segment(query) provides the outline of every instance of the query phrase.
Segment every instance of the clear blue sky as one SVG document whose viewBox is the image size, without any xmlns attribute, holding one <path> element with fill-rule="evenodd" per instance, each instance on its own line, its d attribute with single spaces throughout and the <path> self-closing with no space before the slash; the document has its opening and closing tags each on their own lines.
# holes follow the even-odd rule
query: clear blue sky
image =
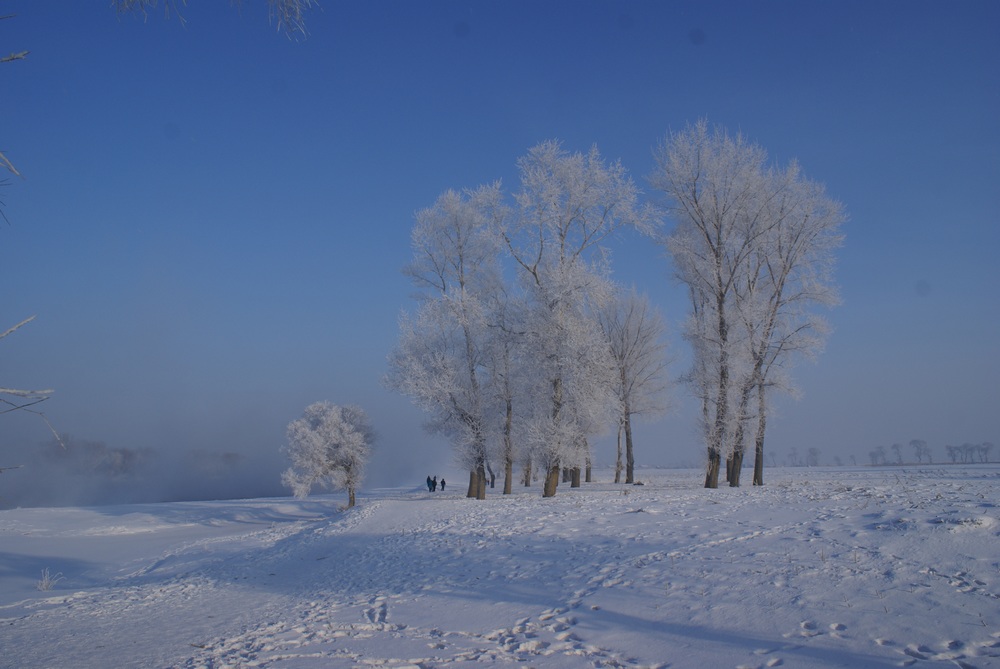
<svg viewBox="0 0 1000 669">
<path fill-rule="evenodd" d="M 0 344 L 3 385 L 56 388 L 44 409 L 60 431 L 120 448 L 233 451 L 247 454 L 276 489 L 284 426 L 315 400 L 360 404 L 369 411 L 382 438 L 370 475 L 372 483 L 397 483 L 448 466 L 448 449 L 420 431 L 421 414 L 380 386 L 400 310 L 412 306 L 401 266 L 410 259 L 409 236 L 414 211 L 430 205 L 441 192 L 500 179 L 516 188 L 515 160 L 536 142 L 556 138 L 574 152 L 595 144 L 608 159 L 620 159 L 647 193 L 652 148 L 667 132 L 704 117 L 759 142 L 781 163 L 795 157 L 851 214 L 837 274 L 844 303 L 829 315 L 834 330 L 824 355 L 795 372 L 805 397 L 780 403 L 767 446 L 781 459 L 790 448 L 819 447 L 824 461 L 922 437 L 942 460 L 944 443 L 1000 441 L 1000 65 L 1000 2 L 531 2 L 328 1 L 307 15 L 309 39 L 290 41 L 268 24 L 265 0 L 245 0 L 241 11 L 222 0 L 188 3 L 185 25 L 155 9 L 147 18 L 118 16 L 103 4 L 6 1 L 1 10 L 17 17 L 0 23 L 0 52 L 30 50 L 29 59 L 1 65 L 0 148 L 24 175 L 0 190 L 11 225 L 0 224 L 1 326 L 35 313 L 39 319 Z M 661 251 L 647 240 L 626 235 L 615 249 L 617 277 L 646 291 L 674 327 L 686 313 L 685 297 Z M 671 416 L 640 431 L 639 463 L 702 462 L 692 406 L 678 386 Z M 44 442 L 47 431 L 32 416 L 0 416 L 0 448 Z M 685 372 L 687 346 L 674 334 L 675 376 Z M 614 458 L 607 444 L 597 461 Z"/>
</svg>

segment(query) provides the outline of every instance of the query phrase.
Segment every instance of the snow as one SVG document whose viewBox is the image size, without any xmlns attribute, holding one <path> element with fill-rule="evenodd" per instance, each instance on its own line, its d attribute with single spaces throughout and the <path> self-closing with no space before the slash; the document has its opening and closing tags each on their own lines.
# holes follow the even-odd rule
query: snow
<svg viewBox="0 0 1000 669">
<path fill-rule="evenodd" d="M 638 470 L 643 486 L 613 485 L 608 472 L 598 472 L 599 481 L 574 490 L 561 483 L 557 497 L 542 500 L 538 485 L 506 497 L 492 491 L 486 501 L 466 500 L 459 484 L 432 495 L 418 479 L 413 490 L 385 489 L 360 493 L 357 508 L 343 511 L 344 496 L 153 504 L 93 508 L 21 509 L 0 512 L 0 666 L 22 669 L 40 667 L 448 667 L 518 666 L 523 667 L 1000 667 L 1000 464 L 973 466 L 771 469 L 764 488 L 703 490 L 697 471 Z M 38 589 L 44 570 L 57 579 L 49 590 Z"/>
</svg>

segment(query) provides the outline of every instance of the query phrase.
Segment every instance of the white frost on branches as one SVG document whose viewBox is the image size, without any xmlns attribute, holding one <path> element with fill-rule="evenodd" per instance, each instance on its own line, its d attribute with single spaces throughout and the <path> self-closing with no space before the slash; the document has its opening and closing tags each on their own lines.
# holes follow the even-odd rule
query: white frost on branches
<svg viewBox="0 0 1000 669">
<path fill-rule="evenodd" d="M 327 402 L 318 402 L 307 407 L 303 415 L 288 424 L 286 453 L 292 461 L 292 467 L 283 473 L 282 482 L 291 488 L 296 497 L 306 497 L 314 485 L 322 485 L 337 490 L 347 490 L 349 497 L 349 506 L 354 507 L 356 491 L 362 482 L 365 470 L 375 438 L 375 433 L 365 412 L 357 406 L 340 406 Z"/>
<path fill-rule="evenodd" d="M 687 380 L 700 401 L 708 460 L 705 487 L 717 486 L 721 459 L 726 458 L 728 482 L 737 486 L 749 429 L 753 431 L 755 458 L 754 484 L 763 484 L 763 443 L 767 412 L 767 391 L 774 388 L 793 390 L 786 371 L 794 354 L 814 355 L 822 344 L 827 327 L 813 309 L 838 302 L 832 279 L 834 252 L 842 240 L 839 229 L 845 218 L 841 205 L 827 197 L 822 186 L 806 179 L 795 162 L 784 168 L 769 166 L 764 149 L 739 135 L 734 137 L 701 121 L 679 133 L 669 135 L 657 150 L 657 167 L 650 182 L 669 197 L 677 227 L 664 239 L 679 279 L 688 287 L 692 310 L 684 331 L 694 350 L 694 363 Z"/>
</svg>

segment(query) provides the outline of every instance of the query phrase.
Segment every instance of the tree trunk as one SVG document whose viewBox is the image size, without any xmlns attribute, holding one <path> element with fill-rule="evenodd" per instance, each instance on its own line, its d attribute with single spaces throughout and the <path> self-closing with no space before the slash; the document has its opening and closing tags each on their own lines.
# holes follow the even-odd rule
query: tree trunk
<svg viewBox="0 0 1000 669">
<path fill-rule="evenodd" d="M 512 458 L 507 457 L 504 464 L 505 469 L 504 476 L 504 485 L 503 494 L 507 495 L 512 494 L 513 474 L 513 463 Z"/>
<path fill-rule="evenodd" d="M 523 481 L 524 487 L 530 487 L 531 483 L 532 475 L 532 463 L 529 458 L 524 465 L 523 476 Z"/>
<path fill-rule="evenodd" d="M 352 508 L 356 505 L 355 489 L 351 486 L 348 490 L 349 501 L 348 504 L 348 508 Z"/>
<path fill-rule="evenodd" d="M 590 456 L 588 455 L 585 462 L 585 482 L 593 482 L 592 473 L 592 462 Z"/>
<path fill-rule="evenodd" d="M 710 449 L 708 453 L 708 463 L 704 488 L 718 488 L 718 483 L 719 473 L 721 462 L 721 457 L 719 451 Z"/>
<path fill-rule="evenodd" d="M 725 293 L 719 292 L 715 295 L 718 323 L 719 349 L 718 365 L 719 363 L 718 388 L 715 401 L 715 420 L 709 435 L 709 459 L 705 484 L 705 488 L 717 488 L 721 462 L 721 453 L 726 440 L 729 404 L 729 388 L 728 323 L 726 317 Z M 716 286 L 724 285 L 721 276 L 721 264 L 717 259 L 716 266 Z"/>
<path fill-rule="evenodd" d="M 476 469 L 471 469 L 470 474 L 469 485 L 467 493 L 467 498 L 476 498 L 478 494 L 478 475 Z"/>
<path fill-rule="evenodd" d="M 626 412 L 624 422 L 626 465 L 626 484 L 634 484 L 634 459 L 633 446 L 630 417 Z"/>
<path fill-rule="evenodd" d="M 555 496 L 557 487 L 559 482 L 560 468 L 558 464 L 556 464 L 550 467 L 546 475 L 545 482 L 543 488 L 543 498 Z"/>
<path fill-rule="evenodd" d="M 512 401 L 508 398 L 506 402 L 506 409 L 504 429 L 504 487 L 503 494 L 508 495 L 512 493 L 512 484 L 514 451 L 512 441 Z"/>
<path fill-rule="evenodd" d="M 740 477 L 744 455 L 743 450 L 740 450 L 733 453 L 730 459 L 731 461 L 731 469 L 729 477 L 729 483 L 730 487 L 739 487 L 740 483 Z"/>
<path fill-rule="evenodd" d="M 477 470 L 478 487 L 476 499 L 481 500 L 486 500 L 486 474 L 484 464 L 480 464 Z"/>
<path fill-rule="evenodd" d="M 581 468 L 578 466 L 571 469 L 571 488 L 579 488 L 581 485 Z"/>
<path fill-rule="evenodd" d="M 755 439 L 755 459 L 753 481 L 753 486 L 764 486 L 763 474 L 764 466 L 764 440 L 766 425 L 766 407 L 765 392 L 762 387 L 758 389 L 758 424 Z"/>
<path fill-rule="evenodd" d="M 617 450 L 615 470 L 615 476 L 614 483 L 621 483 L 621 475 L 623 467 L 622 462 L 622 439 L 623 425 L 620 421 L 619 425 L 617 439 Z"/>
</svg>

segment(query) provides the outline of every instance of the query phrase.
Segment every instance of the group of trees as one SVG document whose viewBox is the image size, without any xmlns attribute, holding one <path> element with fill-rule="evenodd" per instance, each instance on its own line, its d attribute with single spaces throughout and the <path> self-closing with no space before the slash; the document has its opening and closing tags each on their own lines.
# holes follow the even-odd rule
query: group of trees
<svg viewBox="0 0 1000 669">
<path fill-rule="evenodd" d="M 661 319 L 644 298 L 611 282 L 606 242 L 622 228 L 652 232 L 655 220 L 650 208 L 640 205 L 638 190 L 619 163 L 606 163 L 595 147 L 586 153 L 568 153 L 556 142 L 543 142 L 518 161 L 521 189 L 509 196 L 498 183 L 441 195 L 431 208 L 418 212 L 412 235 L 414 261 L 405 269 L 419 291 L 416 314 L 401 316 L 399 341 L 389 360 L 388 386 L 409 396 L 430 416 L 426 427 L 449 438 L 459 461 L 470 473 L 468 496 L 485 499 L 487 473 L 496 464 L 503 469 L 505 493 L 511 493 L 516 463 L 523 469 L 522 481 L 528 485 L 536 472 L 544 479 L 543 496 L 553 496 L 564 470 L 577 487 L 584 467 L 589 473 L 591 437 L 616 423 L 626 439 L 626 482 L 633 483 L 631 416 L 658 410 L 666 384 Z"/>
<path fill-rule="evenodd" d="M 651 184 L 666 196 L 676 225 L 668 235 L 658 235 L 658 212 L 640 202 L 639 192 L 620 164 L 603 162 L 597 150 L 569 155 L 556 141 L 539 144 L 518 162 L 521 189 L 509 197 L 498 184 L 442 195 L 432 208 L 419 212 L 413 233 L 414 263 L 406 270 L 421 291 L 416 315 L 402 317 L 400 343 L 390 357 L 389 385 L 406 394 L 430 414 L 429 428 L 448 436 L 470 474 L 469 496 L 484 497 L 485 473 L 497 461 L 503 464 L 506 492 L 510 491 L 513 463 L 521 462 L 528 483 L 534 467 L 544 475 L 543 496 L 553 496 L 562 471 L 578 485 L 581 467 L 589 469 L 591 436 L 615 423 L 625 440 L 626 482 L 633 482 L 632 415 L 659 411 L 666 382 L 661 320 L 643 297 L 612 282 L 607 241 L 619 230 L 631 229 L 652 235 L 666 247 L 692 304 L 683 332 L 693 349 L 693 366 L 685 378 L 699 400 L 708 463 L 705 487 L 717 487 L 723 457 L 729 484 L 738 486 L 745 448 L 752 438 L 755 452 L 754 484 L 763 484 L 763 449 L 770 390 L 793 390 L 787 371 L 795 354 L 815 354 L 822 344 L 826 326 L 812 308 L 838 301 L 831 279 L 833 255 L 841 240 L 842 208 L 793 163 L 783 169 L 769 164 L 765 150 L 702 121 L 668 137 L 658 148 Z"/>
<path fill-rule="evenodd" d="M 965 443 L 959 446 L 945 445 L 945 450 L 952 463 L 973 463 L 978 462 L 985 463 L 989 462 L 990 453 L 993 447 L 992 442 L 983 442 L 981 443 Z M 887 450 L 884 446 L 879 446 L 869 452 L 869 457 L 872 465 L 904 464 L 903 452 L 904 448 L 901 443 L 894 443 L 891 447 L 894 458 L 890 463 Z M 931 448 L 925 440 L 914 439 L 909 442 L 909 446 L 913 449 L 917 463 L 933 463 Z"/>
<path fill-rule="evenodd" d="M 977 462 L 985 463 L 989 462 L 990 454 L 994 445 L 990 442 L 983 442 L 978 444 L 970 443 L 965 443 L 959 446 L 946 445 L 945 449 L 952 463 L 970 463 Z"/>
<path fill-rule="evenodd" d="M 846 218 L 840 204 L 827 197 L 822 186 L 805 178 L 795 162 L 783 168 L 770 165 L 764 148 L 702 121 L 666 138 L 656 151 L 657 165 L 650 182 L 668 196 L 676 227 L 664 239 L 678 277 L 688 289 L 692 309 L 683 330 L 694 352 L 694 364 L 685 379 L 700 402 L 701 421 L 707 452 L 705 487 L 717 488 L 723 457 L 728 484 L 738 487 L 747 440 L 753 439 L 755 457 L 753 485 L 763 485 L 764 442 L 770 390 L 794 391 L 787 372 L 795 354 L 815 354 L 821 346 L 827 328 L 813 307 L 836 304 L 838 298 L 832 282 L 834 252 L 841 242 L 840 226 Z"/>
</svg>

